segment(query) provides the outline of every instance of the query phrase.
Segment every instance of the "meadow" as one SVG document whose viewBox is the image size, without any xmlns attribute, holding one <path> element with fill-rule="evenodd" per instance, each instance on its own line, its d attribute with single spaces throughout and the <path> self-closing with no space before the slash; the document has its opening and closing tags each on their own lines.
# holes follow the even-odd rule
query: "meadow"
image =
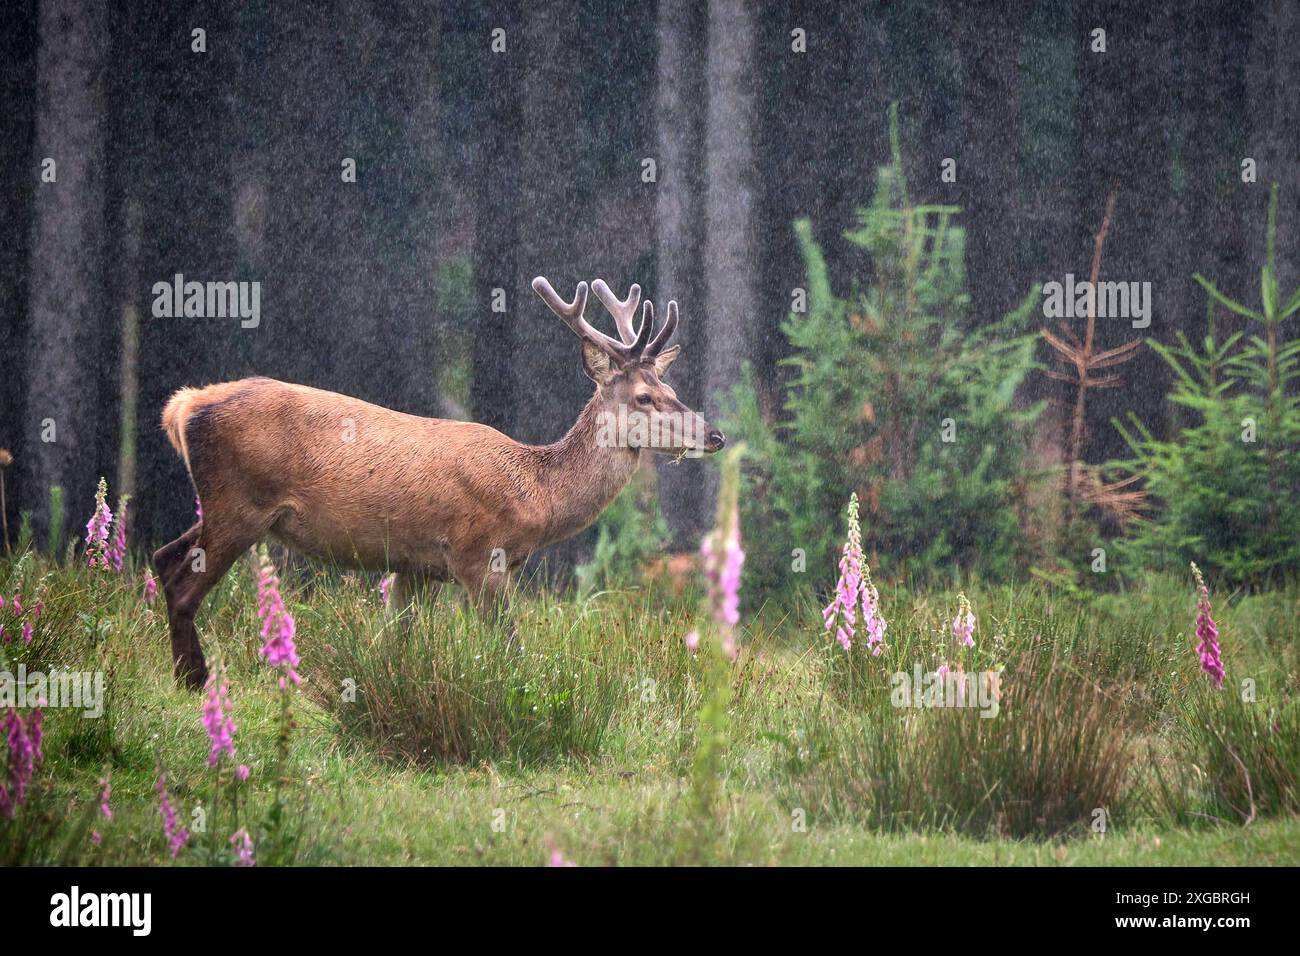
<svg viewBox="0 0 1300 956">
<path fill-rule="evenodd" d="M 432 594 L 402 613 L 385 607 L 379 579 L 302 566 L 280 569 L 285 607 L 294 618 L 301 685 L 264 661 L 256 554 L 241 561 L 211 595 L 198 623 L 210 665 L 224 667 L 235 754 L 216 754 L 201 713 L 209 696 L 173 685 L 162 594 L 146 598 L 139 556 L 126 555 L 121 571 L 21 551 L 0 561 L 1 672 L 91 671 L 105 674 L 104 714 L 93 720 L 70 708 L 45 707 L 41 761 L 12 820 L 0 819 L 0 863 L 231 865 L 240 861 L 272 864 L 1017 864 L 1040 865 L 1285 864 L 1300 861 L 1300 708 L 1297 704 L 1300 587 L 1214 597 L 1227 679 L 1218 691 L 1193 650 L 1196 593 L 1190 581 L 1156 576 L 1136 589 L 1096 596 L 1054 592 L 1048 584 L 965 588 L 975 621 L 972 648 L 953 640 L 957 593 L 885 587 L 878 604 L 889 625 L 878 657 L 860 640 L 848 652 L 825 630 L 814 594 L 742 609 L 733 662 L 705 641 L 693 652 L 683 638 L 710 625 L 699 595 L 655 582 L 578 599 L 533 588 L 515 602 L 523 649 L 510 652 L 499 633 L 470 613 L 455 588 Z M 898 707 L 891 700 L 891 674 L 939 667 L 999 673 L 996 717 L 971 707 Z M 160 810 L 159 776 L 175 819 L 170 840 Z M 27 643 L 13 596 L 26 616 L 42 604 Z"/>
</svg>

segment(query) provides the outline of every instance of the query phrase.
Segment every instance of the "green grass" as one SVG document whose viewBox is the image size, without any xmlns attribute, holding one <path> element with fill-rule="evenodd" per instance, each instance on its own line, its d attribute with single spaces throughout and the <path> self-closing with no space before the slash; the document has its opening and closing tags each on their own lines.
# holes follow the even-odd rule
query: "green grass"
<svg viewBox="0 0 1300 956">
<path fill-rule="evenodd" d="M 697 719 L 710 690 L 708 659 L 685 650 L 681 636 L 702 624 L 694 607 L 644 589 L 600 594 L 582 603 L 542 592 L 517 602 L 523 650 L 512 654 L 497 634 L 466 613 L 454 588 L 399 616 L 386 613 L 370 579 L 315 571 L 287 589 L 306 683 L 290 696 L 293 725 L 280 763 L 281 697 L 274 674 L 260 659 L 253 565 L 242 561 L 208 599 L 198 623 L 210 663 L 224 660 L 231 688 L 238 755 L 252 775 L 236 787 L 228 763 L 210 771 L 198 696 L 172 685 L 162 597 L 151 607 L 140 600 L 140 570 L 121 575 L 57 566 L 32 555 L 0 563 L 0 591 L 46 604 L 32 644 L 0 643 L 0 670 L 68 668 L 105 671 L 109 698 L 102 720 L 47 708 L 45 755 L 29 800 L 13 823 L 0 822 L 0 863 L 141 864 L 169 861 L 154 788 L 160 762 L 183 823 L 206 817 L 177 863 L 229 863 L 229 836 L 239 826 L 253 832 L 261 864 L 541 864 L 550 841 L 579 864 L 1187 865 L 1300 863 L 1300 706 L 1300 587 L 1215 601 L 1229 677 L 1222 692 L 1211 691 L 1191 648 L 1194 597 L 1187 583 L 1156 578 L 1139 590 L 1081 602 L 1042 587 L 967 589 L 979 619 L 974 650 L 955 654 L 947 626 L 957 606 L 954 593 L 885 591 L 889 649 L 878 658 L 829 646 L 813 600 L 745 611 L 739 661 L 731 666 L 726 745 L 710 766 L 722 797 L 711 810 L 692 798 Z M 985 720 L 975 711 L 889 707 L 889 674 L 941 663 L 1003 671 L 1000 715 Z M 111 772 L 113 820 L 98 817 L 98 780 Z M 1255 681 L 1256 701 L 1242 704 L 1237 688 L 1245 677 Z M 1105 810 L 1106 833 L 1091 830 L 1097 808 Z"/>
</svg>

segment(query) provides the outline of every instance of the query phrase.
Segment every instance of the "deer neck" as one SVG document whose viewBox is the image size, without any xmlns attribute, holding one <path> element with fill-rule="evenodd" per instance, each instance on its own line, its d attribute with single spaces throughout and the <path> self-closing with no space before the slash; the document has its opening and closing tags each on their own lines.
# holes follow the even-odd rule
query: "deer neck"
<svg viewBox="0 0 1300 956">
<path fill-rule="evenodd" d="M 638 449 L 603 445 L 598 441 L 600 430 L 599 416 L 606 406 L 598 391 L 589 401 L 565 436 L 556 443 L 538 448 L 542 458 L 540 474 L 551 501 L 551 522 L 544 545 L 565 539 L 591 524 L 627 484 L 636 470 L 640 453 Z"/>
</svg>

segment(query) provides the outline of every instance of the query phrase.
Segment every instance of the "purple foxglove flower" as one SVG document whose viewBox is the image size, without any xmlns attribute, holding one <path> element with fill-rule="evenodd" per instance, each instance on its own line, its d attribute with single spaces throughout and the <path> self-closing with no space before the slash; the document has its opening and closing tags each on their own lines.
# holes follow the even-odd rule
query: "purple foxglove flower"
<svg viewBox="0 0 1300 956">
<path fill-rule="evenodd" d="M 202 707 L 202 719 L 203 725 L 210 739 L 209 767 L 217 767 L 221 753 L 225 753 L 233 759 L 235 755 L 234 736 L 236 727 L 228 712 L 229 707 L 228 686 L 223 673 L 220 682 L 215 671 L 209 678 L 207 685 L 208 695 Z"/>
<path fill-rule="evenodd" d="M 230 837 L 230 843 L 235 851 L 237 867 L 251 867 L 256 865 L 253 850 L 253 845 L 251 837 L 246 829 L 240 829 Z"/>
<path fill-rule="evenodd" d="M 124 496 L 119 499 L 119 509 L 116 518 L 113 541 L 107 556 L 109 562 L 116 571 L 122 571 L 126 553 L 126 525 L 128 496 Z"/>
<path fill-rule="evenodd" d="M 1226 672 L 1222 663 L 1217 626 L 1213 619 L 1209 593 L 1199 568 L 1193 562 L 1191 566 L 1199 591 L 1195 631 L 1199 643 L 1196 649 L 1201 663 L 1201 669 L 1210 676 L 1216 690 L 1221 689 Z"/>
<path fill-rule="evenodd" d="M 160 773 L 155 784 L 155 789 L 158 795 L 160 813 L 163 819 L 164 832 L 168 842 L 170 855 L 174 860 L 189 840 L 189 831 L 184 827 L 178 825 L 177 816 L 167 794 L 165 773 Z"/>
<path fill-rule="evenodd" d="M 848 537 L 843 547 L 839 565 L 839 577 L 833 599 L 823 611 L 823 626 L 826 631 L 833 631 L 836 639 L 846 651 L 851 650 L 860 614 L 862 625 L 866 630 L 866 642 L 873 655 L 879 655 L 882 650 L 887 624 L 880 611 L 878 592 L 871 580 L 869 569 L 863 558 L 858 499 L 853 492 L 848 507 Z"/>
<path fill-rule="evenodd" d="M 725 542 L 719 547 L 716 540 L 720 535 L 719 530 L 707 535 L 702 541 L 700 550 L 703 568 L 708 586 L 709 602 L 715 622 L 733 628 L 739 621 L 739 591 L 745 554 L 741 546 L 738 508 L 732 512 Z"/>
<path fill-rule="evenodd" d="M 279 582 L 268 555 L 263 550 L 259 573 L 258 612 L 262 622 L 261 635 L 265 643 L 259 652 L 269 665 L 282 669 L 281 688 L 285 687 L 284 676 L 296 685 L 300 683 L 300 677 L 296 669 L 300 664 L 294 643 L 295 625 L 294 620 L 285 607 L 279 591 Z"/>
<path fill-rule="evenodd" d="M 957 614 L 952 623 L 952 633 L 960 645 L 967 647 L 974 647 L 973 632 L 976 622 L 971 605 L 964 593 L 959 593 L 959 608 Z"/>
<path fill-rule="evenodd" d="M 100 567 L 106 570 L 109 566 L 108 549 L 108 537 L 113 518 L 112 513 L 106 503 L 107 487 L 105 479 L 100 477 L 95 498 L 95 507 L 91 517 L 87 522 L 85 542 L 88 567 Z"/>
</svg>

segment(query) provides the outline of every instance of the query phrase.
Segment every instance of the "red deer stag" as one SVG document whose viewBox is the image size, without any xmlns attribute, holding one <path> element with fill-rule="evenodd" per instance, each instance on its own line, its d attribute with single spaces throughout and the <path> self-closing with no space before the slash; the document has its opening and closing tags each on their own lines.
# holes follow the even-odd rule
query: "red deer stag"
<svg viewBox="0 0 1300 956">
<path fill-rule="evenodd" d="M 643 452 L 712 454 L 724 445 L 724 436 L 681 402 L 662 379 L 681 349 L 669 343 L 678 321 L 677 302 L 670 302 L 666 321 L 653 338 L 654 308 L 646 300 L 639 329 L 632 328 L 641 289 L 635 284 L 621 301 L 598 279 L 593 290 L 613 315 L 619 338 L 604 335 L 584 319 L 588 285 L 580 282 L 572 303 L 561 299 L 546 279 L 538 277 L 531 286 L 581 340 L 583 369 L 596 385 L 595 393 L 564 437 L 551 445 L 526 446 L 483 424 L 411 416 L 335 393 L 260 377 L 176 391 L 164 409 L 161 425 L 186 466 L 202 505 L 202 519 L 152 556 L 166 595 L 175 677 L 193 688 L 203 686 L 208 672 L 193 622 L 202 600 L 242 553 L 270 533 L 298 551 L 346 567 L 397 572 L 407 594 L 413 580 L 457 580 L 482 611 L 503 613 L 510 576 L 534 551 L 572 536 L 590 524 L 629 481 Z"/>
</svg>

